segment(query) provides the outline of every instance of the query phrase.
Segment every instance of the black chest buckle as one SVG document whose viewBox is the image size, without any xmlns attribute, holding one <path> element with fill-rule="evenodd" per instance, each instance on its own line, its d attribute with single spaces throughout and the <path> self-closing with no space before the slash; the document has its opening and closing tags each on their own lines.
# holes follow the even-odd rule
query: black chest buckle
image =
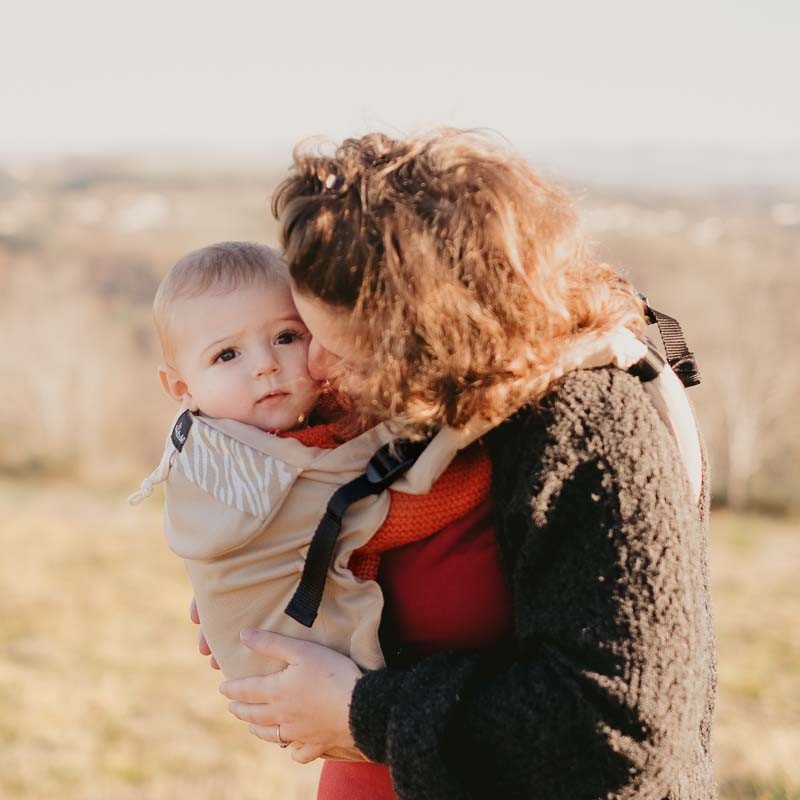
<svg viewBox="0 0 800 800">
<path fill-rule="evenodd" d="M 368 496 L 378 494 L 386 489 L 413 465 L 428 445 L 430 439 L 416 441 L 402 440 L 382 446 L 371 458 L 364 474 L 345 484 L 335 491 L 329 500 L 324 514 L 317 526 L 311 541 L 299 585 L 284 612 L 305 627 L 312 627 L 319 610 L 328 573 L 334 558 L 336 541 L 340 532 L 344 515 L 351 505 Z"/>
</svg>

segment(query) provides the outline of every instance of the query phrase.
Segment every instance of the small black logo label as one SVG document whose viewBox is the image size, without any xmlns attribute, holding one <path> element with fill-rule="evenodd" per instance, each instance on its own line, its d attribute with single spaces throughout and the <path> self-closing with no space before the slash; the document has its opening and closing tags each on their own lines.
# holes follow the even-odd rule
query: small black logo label
<svg viewBox="0 0 800 800">
<path fill-rule="evenodd" d="M 188 434 L 193 422 L 190 412 L 187 410 L 180 416 L 176 422 L 171 435 L 172 442 L 178 452 L 181 452 L 186 441 Z"/>
</svg>

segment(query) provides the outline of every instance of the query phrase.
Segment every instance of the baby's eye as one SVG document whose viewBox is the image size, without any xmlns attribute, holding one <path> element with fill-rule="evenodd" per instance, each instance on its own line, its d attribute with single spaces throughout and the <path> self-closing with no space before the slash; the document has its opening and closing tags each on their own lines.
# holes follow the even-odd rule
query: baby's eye
<svg viewBox="0 0 800 800">
<path fill-rule="evenodd" d="M 216 363 L 220 361 L 226 362 L 231 360 L 235 358 L 237 354 L 235 350 L 231 348 L 226 348 L 219 352 L 215 358 L 213 363 Z"/>
<path fill-rule="evenodd" d="M 303 334 L 298 331 L 284 331 L 277 336 L 273 342 L 277 345 L 288 345 L 300 340 L 303 338 Z"/>
</svg>

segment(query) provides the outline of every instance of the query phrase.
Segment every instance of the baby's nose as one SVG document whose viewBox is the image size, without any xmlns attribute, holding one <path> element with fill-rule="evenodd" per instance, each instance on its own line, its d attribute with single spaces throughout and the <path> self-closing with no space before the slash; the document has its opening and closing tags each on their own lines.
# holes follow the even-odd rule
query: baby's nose
<svg viewBox="0 0 800 800">
<path fill-rule="evenodd" d="M 274 373 L 279 370 L 279 365 L 277 360 L 270 355 L 264 355 L 259 361 L 254 370 L 255 377 Z"/>
</svg>

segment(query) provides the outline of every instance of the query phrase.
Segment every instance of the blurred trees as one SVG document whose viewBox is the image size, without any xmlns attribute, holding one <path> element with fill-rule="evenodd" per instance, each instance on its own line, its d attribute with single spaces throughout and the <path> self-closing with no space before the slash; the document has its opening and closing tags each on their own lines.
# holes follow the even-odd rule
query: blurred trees
<svg viewBox="0 0 800 800">
<path fill-rule="evenodd" d="M 721 195 L 633 198 L 638 211 L 626 225 L 595 232 L 602 255 L 625 270 L 634 283 L 646 292 L 653 306 L 679 318 L 699 363 L 704 384 L 688 392 L 696 406 L 712 462 L 712 488 L 716 499 L 740 510 L 754 504 L 767 508 L 797 507 L 800 502 L 800 419 L 796 413 L 800 400 L 800 315 L 794 306 L 800 297 L 800 274 L 795 267 L 800 259 L 800 219 L 789 219 L 785 209 L 796 206 L 800 217 L 800 191 L 787 203 L 783 194 L 743 189 Z M 671 209 L 661 215 L 672 214 L 672 228 L 653 229 L 653 203 Z"/>
</svg>

